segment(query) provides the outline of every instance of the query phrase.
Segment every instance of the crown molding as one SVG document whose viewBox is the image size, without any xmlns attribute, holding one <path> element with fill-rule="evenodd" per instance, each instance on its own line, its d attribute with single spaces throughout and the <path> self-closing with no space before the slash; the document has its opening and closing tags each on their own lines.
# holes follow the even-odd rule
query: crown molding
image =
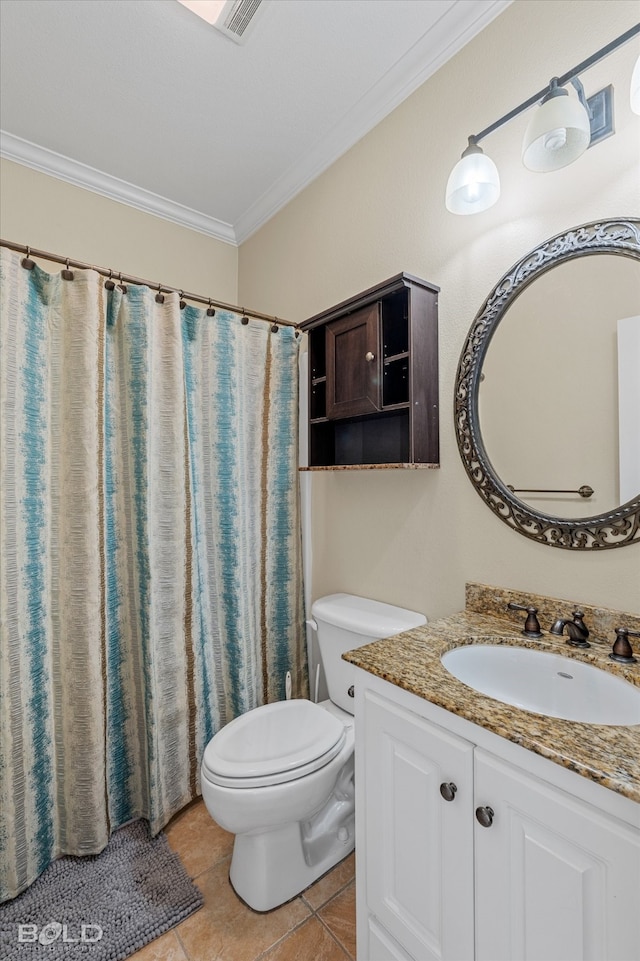
<svg viewBox="0 0 640 961">
<path fill-rule="evenodd" d="M 16 136 L 0 129 L 0 156 L 71 184 L 91 191 L 100 195 L 230 244 L 238 246 L 233 226 L 205 214 L 50 150 Z"/>
<path fill-rule="evenodd" d="M 241 244 L 369 132 L 417 89 L 466 44 L 511 4 L 512 0 L 489 0 L 478 10 L 479 4 L 458 0 L 425 35 L 419 38 L 413 46 L 344 116 L 321 141 L 317 142 L 304 158 L 289 169 L 250 207 L 241 215 L 234 225 L 237 243 Z"/>
<path fill-rule="evenodd" d="M 488 0 L 483 4 L 461 0 L 457 0 L 431 29 L 421 37 L 387 72 L 300 161 L 293 165 L 255 202 L 232 225 L 11 134 L 0 129 L 0 156 L 124 204 L 235 246 L 245 241 L 386 117 L 508 6 L 513 0 Z"/>
</svg>

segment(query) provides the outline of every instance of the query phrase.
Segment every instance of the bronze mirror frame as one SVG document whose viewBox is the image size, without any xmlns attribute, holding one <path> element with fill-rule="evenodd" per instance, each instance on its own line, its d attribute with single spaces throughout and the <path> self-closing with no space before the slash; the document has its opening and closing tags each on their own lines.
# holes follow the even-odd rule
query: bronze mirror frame
<svg viewBox="0 0 640 961">
<path fill-rule="evenodd" d="M 475 317 L 462 350 L 456 376 L 454 402 L 454 418 L 457 442 L 462 462 L 475 489 L 491 510 L 512 529 L 542 544 L 572 550 L 599 550 L 620 547 L 640 542 L 640 493 L 625 504 L 605 513 L 586 518 L 568 519 L 543 513 L 518 499 L 496 473 L 485 449 L 479 423 L 479 388 L 483 364 L 491 339 L 508 309 L 522 292 L 541 275 L 565 261 L 593 254 L 615 254 L 640 260 L 640 218 L 602 220 L 585 224 L 559 234 L 539 245 L 518 261 L 497 283 Z"/>
</svg>

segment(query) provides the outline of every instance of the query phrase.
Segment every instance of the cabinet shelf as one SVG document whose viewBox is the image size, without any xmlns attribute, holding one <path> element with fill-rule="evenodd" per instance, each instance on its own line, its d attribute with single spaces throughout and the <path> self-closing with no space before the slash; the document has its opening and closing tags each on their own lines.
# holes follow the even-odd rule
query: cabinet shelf
<svg viewBox="0 0 640 961">
<path fill-rule="evenodd" d="M 301 472 L 332 471 L 382 470 L 389 469 L 420 470 L 427 469 L 431 470 L 440 468 L 439 463 L 419 463 L 421 464 L 399 462 L 399 463 L 362 464 L 346 465 L 304 466 L 297 468 Z"/>
<path fill-rule="evenodd" d="M 435 467 L 439 462 L 438 385 L 438 287 L 406 273 L 402 273 L 304 322 L 301 327 L 309 336 L 309 467 L 313 469 L 335 469 L 417 466 Z"/>
<path fill-rule="evenodd" d="M 401 360 L 407 359 L 411 356 L 408 350 L 389 356 L 385 356 L 383 362 L 385 366 L 389 365 Z"/>
</svg>

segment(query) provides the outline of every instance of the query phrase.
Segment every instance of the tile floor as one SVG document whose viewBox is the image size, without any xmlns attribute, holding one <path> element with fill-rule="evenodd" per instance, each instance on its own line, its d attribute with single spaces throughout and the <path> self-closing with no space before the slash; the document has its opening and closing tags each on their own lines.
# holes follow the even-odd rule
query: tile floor
<svg viewBox="0 0 640 961">
<path fill-rule="evenodd" d="M 348 961 L 355 958 L 355 858 L 352 854 L 294 900 L 267 914 L 254 913 L 235 894 L 228 880 L 228 874 L 234 836 L 224 831 L 211 819 L 201 799 L 192 804 L 172 820 L 165 830 L 170 846 L 179 854 L 186 869 L 204 894 L 204 907 L 176 927 L 134 954 L 130 961 L 269 961 Z"/>
</svg>

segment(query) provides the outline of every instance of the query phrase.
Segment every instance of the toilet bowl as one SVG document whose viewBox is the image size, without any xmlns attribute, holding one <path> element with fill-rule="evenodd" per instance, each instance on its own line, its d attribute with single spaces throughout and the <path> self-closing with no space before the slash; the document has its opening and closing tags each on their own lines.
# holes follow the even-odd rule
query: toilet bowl
<svg viewBox="0 0 640 961">
<path fill-rule="evenodd" d="M 258 707 L 231 721 L 214 736 L 205 749 L 201 770 L 201 790 L 208 812 L 222 828 L 236 835 L 229 878 L 237 894 L 255 911 L 268 911 L 294 897 L 354 850 L 355 830 L 353 680 L 354 668 L 341 659 L 342 653 L 377 638 L 389 636 L 425 623 L 424 616 L 372 600 L 338 593 L 318 600 L 312 609 L 322 662 L 325 668 L 330 699 L 317 703 L 304 699 L 287 700 Z"/>
<path fill-rule="evenodd" d="M 256 911 L 267 911 L 292 898 L 350 852 L 354 846 L 354 800 L 353 769 L 354 733 L 353 718 L 328 701 L 317 704 L 301 698 L 258 707 L 229 723 L 208 745 L 203 758 L 201 778 L 202 795 L 209 812 L 220 826 L 236 835 L 229 878 L 238 895 Z M 333 830 L 325 830 L 330 820 Z"/>
</svg>

